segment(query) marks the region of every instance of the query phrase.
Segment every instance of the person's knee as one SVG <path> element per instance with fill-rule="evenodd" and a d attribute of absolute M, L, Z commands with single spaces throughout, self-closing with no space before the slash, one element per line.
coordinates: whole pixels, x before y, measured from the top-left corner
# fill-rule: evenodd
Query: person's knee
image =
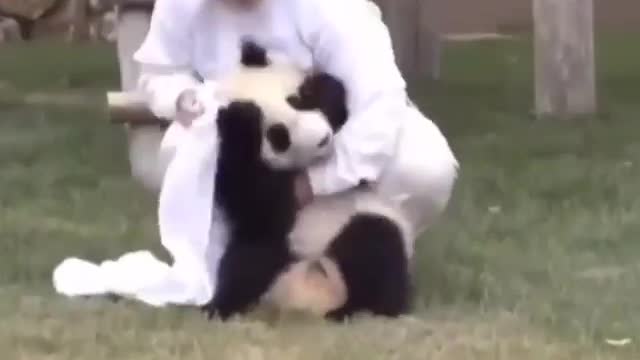
<path fill-rule="evenodd" d="M 438 161 L 434 161 L 424 172 L 419 180 L 422 183 L 429 194 L 427 196 L 431 198 L 436 211 L 443 212 L 447 206 L 451 197 L 456 180 L 458 176 L 458 164 L 455 158 L 451 157 Z"/>
<path fill-rule="evenodd" d="M 134 180 L 135 180 L 151 191 L 159 191 L 162 185 L 163 178 L 171 156 L 167 151 L 161 151 L 161 144 L 164 133 L 162 129 L 158 129 L 150 127 L 129 129 L 129 157 L 131 174 Z"/>
<path fill-rule="evenodd" d="M 409 205 L 410 211 L 413 215 L 413 220 L 416 224 L 417 231 L 421 232 L 438 220 L 446 209 L 449 203 L 457 177 L 457 162 L 443 162 L 438 164 L 432 165 L 420 171 L 414 179 L 414 185 L 417 190 L 412 200 Z"/>
<path fill-rule="evenodd" d="M 401 191 L 406 191 L 409 196 L 406 206 L 408 214 L 418 233 L 422 232 L 438 220 L 448 206 L 458 175 L 459 163 L 447 145 L 437 149 L 432 148 L 428 157 L 423 154 L 411 156 L 411 161 L 405 161 L 398 170 L 397 180 L 402 187 Z"/>

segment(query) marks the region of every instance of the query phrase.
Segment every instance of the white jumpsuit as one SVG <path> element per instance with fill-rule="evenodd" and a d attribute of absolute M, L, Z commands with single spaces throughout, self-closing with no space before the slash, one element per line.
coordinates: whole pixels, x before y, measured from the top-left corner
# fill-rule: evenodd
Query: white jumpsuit
<path fill-rule="evenodd" d="M 355 186 L 363 180 L 373 183 L 381 194 L 406 198 L 404 205 L 416 232 L 421 232 L 436 219 L 448 203 L 457 175 L 458 163 L 446 140 L 436 125 L 411 104 L 406 95 L 405 82 L 397 68 L 387 28 L 378 17 L 372 16 L 365 0 L 265 0 L 261 6 L 250 12 L 235 12 L 217 0 L 157 0 L 148 34 L 134 58 L 143 70 L 139 87 L 148 94 L 151 108 L 155 115 L 171 119 L 175 117 L 175 105 L 178 94 L 188 88 L 199 88 L 208 111 L 216 107 L 216 99 L 206 97 L 208 86 L 214 86 L 218 77 L 239 64 L 239 41 L 248 36 L 269 49 L 282 53 L 306 69 L 318 68 L 339 77 L 347 87 L 350 118 L 336 138 L 334 157 L 308 170 L 315 196 L 336 193 Z M 172 151 L 170 147 L 160 152 L 163 132 L 147 129 L 136 136 L 146 138 L 136 141 L 130 149 L 133 175 L 151 187 L 159 189 Z M 195 70 L 205 81 L 205 85 L 200 84 L 193 76 Z M 151 154 L 164 154 L 158 158 Z"/>

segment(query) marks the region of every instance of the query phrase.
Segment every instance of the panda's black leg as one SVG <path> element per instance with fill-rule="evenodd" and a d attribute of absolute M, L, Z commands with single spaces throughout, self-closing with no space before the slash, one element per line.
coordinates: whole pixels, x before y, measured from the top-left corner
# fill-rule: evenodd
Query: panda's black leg
<path fill-rule="evenodd" d="M 220 267 L 219 280 L 214 298 L 209 304 L 205 305 L 203 309 L 210 319 L 215 316 L 225 320 L 234 315 L 246 313 L 259 301 L 261 296 L 266 292 L 276 276 L 289 262 L 288 249 L 268 242 L 266 244 L 246 243 L 231 243 L 221 261 Z"/>
<path fill-rule="evenodd" d="M 402 233 L 395 223 L 384 217 L 372 214 L 364 214 L 353 217 L 332 243 L 329 249 L 328 254 L 338 265 L 349 292 L 348 301 L 344 306 L 329 315 L 333 318 L 344 318 L 360 311 L 367 311 L 377 315 L 395 317 L 409 311 L 410 285 L 410 277 L 407 257 L 405 251 Z"/>

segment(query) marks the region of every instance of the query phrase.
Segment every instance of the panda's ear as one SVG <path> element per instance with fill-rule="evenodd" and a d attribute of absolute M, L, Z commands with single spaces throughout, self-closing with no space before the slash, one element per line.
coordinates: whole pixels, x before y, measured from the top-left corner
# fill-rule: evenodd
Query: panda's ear
<path fill-rule="evenodd" d="M 241 55 L 241 62 L 244 66 L 249 67 L 267 67 L 269 64 L 269 59 L 267 58 L 267 54 L 266 49 L 251 40 L 245 40 L 242 42 Z"/>
<path fill-rule="evenodd" d="M 305 78 L 304 82 L 299 89 L 299 94 L 304 104 L 311 109 L 318 109 L 326 116 L 334 132 L 339 131 L 347 120 L 348 116 L 346 89 L 343 83 L 337 78 L 325 72 L 317 72 Z"/>

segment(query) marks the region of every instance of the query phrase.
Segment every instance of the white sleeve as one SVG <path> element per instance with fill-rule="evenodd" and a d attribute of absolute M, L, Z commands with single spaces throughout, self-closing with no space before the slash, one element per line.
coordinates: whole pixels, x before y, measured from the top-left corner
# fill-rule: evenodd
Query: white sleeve
<path fill-rule="evenodd" d="M 151 110 L 156 116 L 169 120 L 174 120 L 176 113 L 177 98 L 184 90 L 202 88 L 201 84 L 193 75 L 193 64 L 191 56 L 194 44 L 192 26 L 203 0 L 156 0 L 151 19 L 149 30 L 141 46 L 134 55 L 134 60 L 140 64 L 141 74 L 138 83 L 138 89 L 145 93 Z"/>
<path fill-rule="evenodd" d="M 399 107 L 406 106 L 406 84 L 396 64 L 388 28 L 371 10 L 366 0 L 298 0 L 298 19 L 303 39 L 311 49 L 316 67 L 333 75 L 342 80 L 346 87 L 350 117 L 336 137 L 335 153 L 328 161 L 308 169 L 312 188 L 315 195 L 329 194 L 342 191 L 357 185 L 362 181 L 376 181 L 384 166 L 393 154 L 399 128 L 399 121 L 394 114 Z"/>
<path fill-rule="evenodd" d="M 195 90 L 197 98 L 207 111 L 215 112 L 221 103 L 217 97 L 217 82 L 206 79 L 202 82 L 196 79 L 192 72 L 185 69 L 169 69 L 155 68 L 147 65 L 142 67 L 141 74 L 138 84 L 138 89 L 145 94 L 149 108 L 154 115 L 160 118 L 165 119 L 170 121 L 176 119 L 177 103 L 178 97 L 184 90 L 191 89 Z"/>
<path fill-rule="evenodd" d="M 164 69 L 154 68 L 147 65 L 141 68 L 141 73 L 138 84 L 138 88 L 146 97 L 148 105 L 151 111 L 155 116 L 168 120 L 174 120 L 176 116 L 177 102 L 179 96 L 185 89 L 195 89 L 201 84 L 187 71 L 183 71 L 176 69 Z"/>

